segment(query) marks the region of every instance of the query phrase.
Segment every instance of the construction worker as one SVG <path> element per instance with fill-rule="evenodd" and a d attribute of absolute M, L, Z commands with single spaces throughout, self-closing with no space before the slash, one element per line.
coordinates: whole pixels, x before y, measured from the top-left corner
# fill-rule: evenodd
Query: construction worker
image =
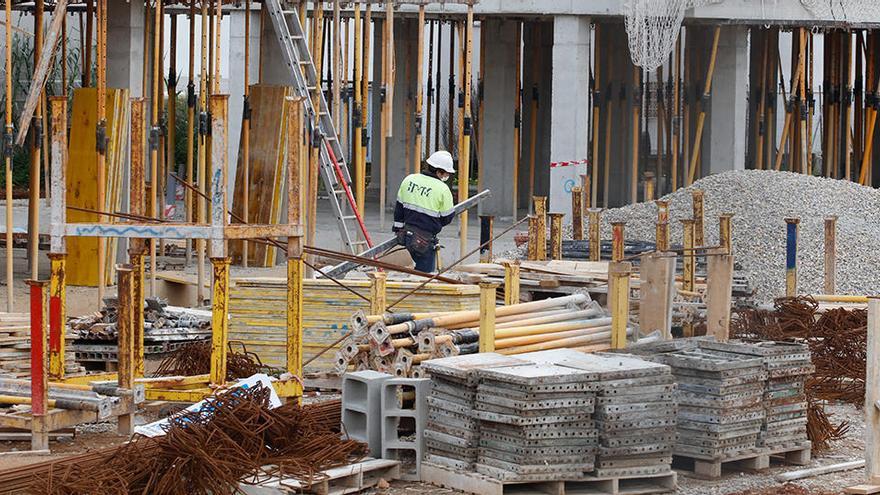
<path fill-rule="evenodd" d="M 454 206 L 452 192 L 446 183 L 455 172 L 452 155 L 446 151 L 436 151 L 426 161 L 426 171 L 405 177 L 399 189 L 394 214 L 393 231 L 397 234 L 398 242 L 406 248 L 412 257 L 417 270 L 428 273 L 435 271 L 435 263 L 437 236 L 444 226 L 448 225 L 454 217 Z"/>

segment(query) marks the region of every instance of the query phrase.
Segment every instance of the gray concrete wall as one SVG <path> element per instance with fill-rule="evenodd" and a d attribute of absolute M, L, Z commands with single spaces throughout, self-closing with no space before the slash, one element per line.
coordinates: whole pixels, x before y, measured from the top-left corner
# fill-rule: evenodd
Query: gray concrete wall
<path fill-rule="evenodd" d="M 388 140 L 387 157 L 387 188 L 386 201 L 387 205 L 393 207 L 396 200 L 397 191 L 402 180 L 411 170 L 411 165 L 407 159 L 411 154 L 413 145 L 412 132 L 405 132 L 406 126 L 409 120 L 406 115 L 410 108 L 408 101 L 415 90 L 415 82 L 407 76 L 407 64 L 416 63 L 413 59 L 415 51 L 409 49 L 411 45 L 417 43 L 417 30 L 416 21 L 412 19 L 396 18 L 395 23 L 395 38 L 394 42 L 395 60 L 395 82 L 393 108 L 393 136 Z"/>
<path fill-rule="evenodd" d="M 112 1 L 108 3 L 107 34 L 107 86 L 114 88 L 129 88 L 131 97 L 142 96 L 150 96 L 144 94 L 143 81 L 143 70 L 144 6 L 135 2 Z M 77 23 L 70 17 L 68 21 L 69 26 Z"/>
<path fill-rule="evenodd" d="M 265 25 L 260 25 L 259 36 L 260 50 L 259 55 L 261 71 L 261 83 L 265 84 L 282 85 L 293 85 L 293 76 L 285 62 L 281 49 L 278 35 L 276 33 L 272 22 L 266 11 L 262 17 L 266 20 Z"/>
<path fill-rule="evenodd" d="M 484 21 L 482 28 L 487 45 L 485 49 L 484 100 L 483 146 L 482 155 L 484 160 L 482 186 L 492 191 L 492 197 L 481 204 L 479 213 L 504 217 L 512 217 L 514 150 L 513 145 L 515 102 L 519 88 L 516 87 L 517 27 L 517 23 L 509 20 L 491 20 Z"/>
<path fill-rule="evenodd" d="M 519 205 L 524 210 L 528 210 L 531 204 L 530 189 L 530 169 L 532 165 L 532 120 L 535 92 L 537 92 L 537 121 L 535 138 L 534 167 L 534 195 L 547 195 L 550 157 L 550 144 L 552 115 L 551 111 L 553 59 L 553 23 L 544 21 L 525 22 L 523 30 L 524 35 L 523 60 L 523 115 L 522 156 L 519 174 Z"/>
<path fill-rule="evenodd" d="M 230 94 L 228 111 L 229 119 L 228 161 L 229 165 L 228 169 L 229 185 L 228 201 L 231 206 L 236 185 L 235 176 L 239 160 L 240 139 L 243 115 L 245 30 L 245 10 L 234 10 L 229 13 L 228 20 L 230 24 L 230 47 L 225 53 L 230 68 L 226 91 Z M 250 15 L 250 37 L 249 42 L 250 48 L 248 68 L 249 83 L 253 85 L 259 82 L 259 57 L 261 29 L 259 11 L 252 11 Z"/>
<path fill-rule="evenodd" d="M 748 113 L 749 58 L 748 29 L 743 26 L 724 26 L 721 30 L 711 97 L 710 130 L 704 141 L 708 141 L 708 153 L 703 162 L 703 175 L 712 174 L 730 170 L 745 170 L 746 136 Z"/>

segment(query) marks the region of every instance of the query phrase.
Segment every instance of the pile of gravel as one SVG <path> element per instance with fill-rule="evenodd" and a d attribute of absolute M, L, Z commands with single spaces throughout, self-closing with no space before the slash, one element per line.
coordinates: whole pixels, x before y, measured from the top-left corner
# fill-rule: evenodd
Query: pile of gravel
<path fill-rule="evenodd" d="M 691 187 L 679 190 L 662 198 L 670 202 L 670 234 L 673 245 L 682 243 L 681 220 L 692 217 L 691 190 L 697 188 L 705 191 L 705 243 L 709 246 L 718 245 L 718 216 L 723 213 L 733 213 L 732 238 L 735 258 L 756 290 L 756 301 L 766 302 L 785 294 L 785 217 L 801 218 L 798 259 L 800 293 L 819 293 L 823 292 L 824 238 L 824 217 L 837 215 L 837 292 L 841 294 L 876 294 L 880 277 L 880 222 L 874 212 L 880 211 L 880 191 L 850 182 L 783 172 L 750 170 L 721 173 L 699 180 Z M 606 211 L 602 216 L 602 239 L 611 239 L 611 221 L 626 221 L 625 236 L 627 240 L 654 240 L 657 209 L 655 203 L 640 203 Z"/>

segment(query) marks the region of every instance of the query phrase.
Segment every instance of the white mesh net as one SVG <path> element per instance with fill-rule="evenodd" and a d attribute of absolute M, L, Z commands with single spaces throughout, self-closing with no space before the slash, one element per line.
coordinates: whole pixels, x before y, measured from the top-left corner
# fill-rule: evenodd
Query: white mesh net
<path fill-rule="evenodd" d="M 801 0 L 802 5 L 813 14 L 816 18 L 825 20 L 842 21 L 857 23 L 862 22 L 878 22 L 880 19 L 880 1 L 876 0 Z"/>

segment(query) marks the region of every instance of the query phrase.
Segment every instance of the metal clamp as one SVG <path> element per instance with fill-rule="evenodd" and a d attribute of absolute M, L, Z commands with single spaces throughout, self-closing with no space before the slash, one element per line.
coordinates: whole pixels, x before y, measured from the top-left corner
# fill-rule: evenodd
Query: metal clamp
<path fill-rule="evenodd" d="M 208 134 L 208 116 L 207 112 L 200 112 L 199 114 L 198 131 L 200 135 L 205 136 Z"/>
<path fill-rule="evenodd" d="M 414 130 L 416 135 L 421 136 L 422 134 L 422 123 L 423 117 L 421 113 L 416 113 L 414 117 Z"/>
<path fill-rule="evenodd" d="M 521 112 L 518 108 L 514 113 L 514 128 L 516 129 L 520 129 L 522 124 L 522 116 Z"/>
<path fill-rule="evenodd" d="M 4 133 L 3 138 L 3 150 L 2 150 L 4 158 L 12 159 L 14 152 L 14 145 L 13 147 L 14 140 L 13 133 L 13 129 L 12 125 L 8 125 Z"/>
<path fill-rule="evenodd" d="M 472 121 L 471 117 L 467 116 L 466 116 L 463 121 L 464 125 L 463 126 L 463 134 L 466 136 L 470 136 L 472 133 Z"/>
<path fill-rule="evenodd" d="M 196 105 L 196 99 L 194 83 L 189 81 L 187 88 L 187 106 L 190 108 L 194 108 Z"/>
<path fill-rule="evenodd" d="M 243 118 L 250 121 L 252 114 L 252 109 L 250 105 L 249 99 L 249 95 L 244 95 L 243 102 Z"/>
<path fill-rule="evenodd" d="M 159 142 L 160 130 L 158 126 L 154 126 L 150 128 L 150 132 L 148 141 L 150 150 L 154 151 L 158 150 L 159 146 Z"/>
<path fill-rule="evenodd" d="M 103 120 L 96 125 L 96 150 L 99 155 L 103 155 L 106 153 L 108 141 L 106 134 L 106 121 Z"/>
<path fill-rule="evenodd" d="M 42 119 L 37 116 L 33 117 L 32 125 L 34 134 L 33 135 L 38 147 L 41 146 L 43 139 L 43 124 Z"/>

